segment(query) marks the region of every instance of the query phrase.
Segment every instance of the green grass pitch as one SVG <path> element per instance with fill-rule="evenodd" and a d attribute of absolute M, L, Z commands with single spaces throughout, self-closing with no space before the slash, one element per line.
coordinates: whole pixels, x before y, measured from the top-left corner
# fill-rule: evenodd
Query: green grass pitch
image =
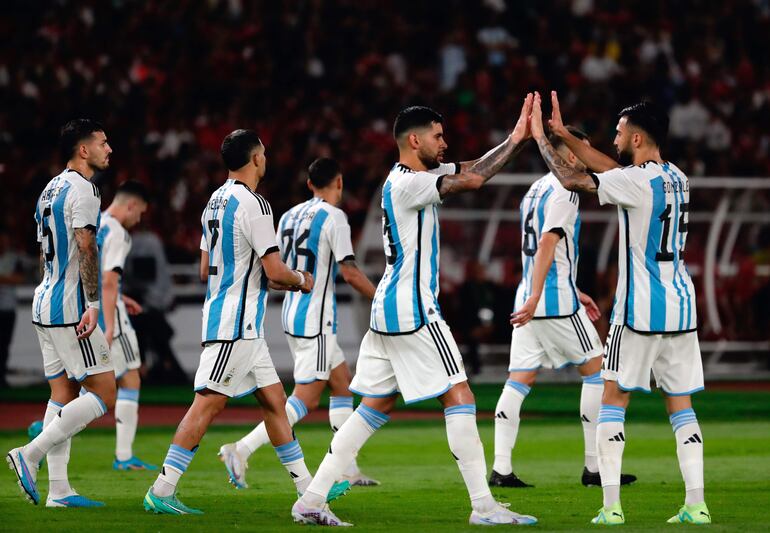
<path fill-rule="evenodd" d="M 0 476 L 0 505 L 3 531 L 267 531 L 301 530 L 291 522 L 290 508 L 295 498 L 292 484 L 271 449 L 265 447 L 252 456 L 248 477 L 251 487 L 239 492 L 226 483 L 226 472 L 216 456 L 219 444 L 237 439 L 248 427 L 213 427 L 204 439 L 191 467 L 179 485 L 182 501 L 205 511 L 203 516 L 154 516 L 142 510 L 142 497 L 156 476 L 149 472 L 120 473 L 112 471 L 113 432 L 103 429 L 87 430 L 74 439 L 70 471 L 71 484 L 83 494 L 106 501 L 107 507 L 99 509 L 49 509 L 24 502 L 9 470 Z M 353 522 L 359 531 L 467 531 L 470 510 L 465 489 L 447 445 L 442 421 L 416 422 L 394 421 L 377 433 L 362 451 L 358 461 L 365 471 L 383 482 L 380 487 L 355 489 L 332 507 L 342 519 Z M 582 429 L 577 421 L 558 420 L 524 420 L 515 452 L 514 471 L 537 488 L 492 490 L 497 499 L 510 502 L 514 510 L 538 516 L 537 531 L 571 531 L 596 529 L 587 523 L 601 505 L 601 489 L 583 487 L 578 483 L 582 467 Z M 768 530 L 760 517 L 770 506 L 770 421 L 723 422 L 702 420 L 706 454 L 707 501 L 715 523 L 708 531 Z M 628 422 L 624 471 L 639 475 L 638 483 L 622 491 L 627 522 L 624 531 L 657 531 L 686 527 L 665 524 L 684 499 L 671 429 L 663 417 L 659 422 Z M 310 468 L 314 471 L 328 447 L 330 432 L 326 424 L 300 424 L 296 429 Z M 173 429 L 140 429 L 135 452 L 146 461 L 161 462 L 169 443 Z M 493 422 L 487 419 L 479 422 L 488 462 L 492 459 Z M 24 432 L 0 432 L 0 451 L 27 441 Z M 47 492 L 47 472 L 41 470 L 39 487 L 43 501 Z"/>

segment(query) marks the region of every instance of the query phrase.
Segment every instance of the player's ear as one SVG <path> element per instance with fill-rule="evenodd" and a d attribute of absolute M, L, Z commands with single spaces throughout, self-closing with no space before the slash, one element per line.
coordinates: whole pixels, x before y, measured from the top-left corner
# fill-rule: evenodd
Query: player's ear
<path fill-rule="evenodd" d="M 312 185 L 312 183 L 310 179 L 307 179 L 306 184 L 309 190 L 310 188 L 311 192 L 313 190 Z"/>
<path fill-rule="evenodd" d="M 410 148 L 415 149 L 419 147 L 419 137 L 417 133 L 415 132 L 410 132 L 407 138 Z"/>

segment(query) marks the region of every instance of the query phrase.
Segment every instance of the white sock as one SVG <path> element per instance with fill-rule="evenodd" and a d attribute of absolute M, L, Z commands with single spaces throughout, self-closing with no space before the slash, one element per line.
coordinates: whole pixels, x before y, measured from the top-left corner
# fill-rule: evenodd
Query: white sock
<path fill-rule="evenodd" d="M 683 479 L 685 483 L 686 493 L 685 504 L 689 505 L 704 502 L 703 445 L 703 437 L 693 408 L 689 408 L 678 411 L 669 417 L 674 431 L 677 445 L 677 454 Z"/>
<path fill-rule="evenodd" d="M 331 396 L 329 407 L 329 421 L 333 432 L 336 433 L 337 431 L 353 413 L 353 396 Z M 359 474 L 359 470 L 355 457 L 346 470 L 344 475 L 353 476 Z"/>
<path fill-rule="evenodd" d="M 36 464 L 55 446 L 62 443 L 85 428 L 91 421 L 104 415 L 107 410 L 105 404 L 96 394 L 90 392 L 70 402 L 64 406 L 38 437 L 23 447 L 24 458 Z"/>
<path fill-rule="evenodd" d="M 476 423 L 476 407 L 473 403 L 449 407 L 444 410 L 446 423 L 447 437 L 450 449 L 457 462 L 458 466 L 467 488 L 473 509 L 479 512 L 486 512 L 495 507 L 496 503 L 490 492 L 486 477 L 487 473 L 483 446 L 480 439 Z"/>
<path fill-rule="evenodd" d="M 138 411 L 139 389 L 119 388 L 115 407 L 116 429 L 116 458 L 120 461 L 127 461 L 133 456 L 132 445 L 135 437 L 138 421 Z"/>
<path fill-rule="evenodd" d="M 239 440 L 236 444 L 236 449 L 239 454 L 245 458 L 247 458 L 259 448 L 270 441 L 264 422 L 261 422 L 256 428 Z M 308 409 L 302 401 L 295 396 L 290 396 L 287 400 L 285 408 L 290 427 L 292 427 L 308 413 Z"/>
<path fill-rule="evenodd" d="M 312 477 L 304 461 L 304 455 L 297 440 L 295 439 L 290 442 L 274 448 L 279 459 L 290 475 L 295 484 L 297 490 L 300 494 L 304 493 L 311 481 Z"/>
<path fill-rule="evenodd" d="M 580 409 L 581 419 L 584 435 L 584 443 L 585 457 L 584 466 L 591 472 L 598 472 L 598 466 L 596 448 L 596 429 L 603 390 L 603 381 L 599 372 L 592 375 L 582 377 L 583 383 L 581 391 Z"/>
<path fill-rule="evenodd" d="M 46 458 L 48 467 L 49 487 L 49 494 L 54 498 L 58 498 L 70 495 L 74 492 L 69 484 L 67 467 L 70 455 L 70 449 L 71 439 L 67 439 L 62 443 L 55 446 L 48 451 Z M 56 417 L 64 405 L 49 399 L 45 414 L 43 428 L 47 427 Z"/>
<path fill-rule="evenodd" d="M 609 507 L 620 500 L 620 478 L 622 459 L 625 443 L 624 427 L 625 409 L 620 407 L 602 404 L 600 409 L 596 434 L 598 457 L 598 465 L 602 483 L 604 507 Z"/>
<path fill-rule="evenodd" d="M 321 507 L 325 502 L 329 491 L 336 480 L 340 478 L 350 463 L 357 455 L 359 450 L 372 435 L 389 420 L 389 416 L 361 403 L 356 410 L 335 434 L 333 438 L 329 449 L 312 481 L 301 499 L 303 505 L 312 508 Z"/>
<path fill-rule="evenodd" d="M 511 455 L 516 441 L 520 423 L 520 411 L 522 403 L 530 391 L 530 387 L 521 383 L 511 380 L 507 380 L 497 404 L 495 411 L 495 453 L 493 470 L 502 475 L 508 475 L 512 473 Z"/>
<path fill-rule="evenodd" d="M 175 493 L 178 482 L 182 475 L 186 471 L 198 448 L 196 445 L 191 451 L 175 444 L 171 444 L 162 465 L 161 471 L 152 487 L 152 491 L 156 496 L 163 497 L 168 497 Z"/>

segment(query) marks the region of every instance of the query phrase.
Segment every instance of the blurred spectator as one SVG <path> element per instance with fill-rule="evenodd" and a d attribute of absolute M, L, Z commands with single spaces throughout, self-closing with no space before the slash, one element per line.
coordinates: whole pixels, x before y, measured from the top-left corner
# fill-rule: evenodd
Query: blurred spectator
<path fill-rule="evenodd" d="M 0 387 L 6 387 L 7 364 L 9 357 L 9 349 L 16 320 L 16 286 L 23 281 L 21 256 L 11 248 L 11 238 L 3 232 L 0 236 Z"/>
<path fill-rule="evenodd" d="M 143 313 L 131 317 L 131 321 L 136 331 L 141 355 L 146 362 L 148 352 L 153 354 L 153 361 L 145 380 L 149 383 L 165 383 L 186 384 L 188 380 L 178 361 L 171 345 L 171 341 L 174 331 L 165 316 L 173 304 L 171 278 L 161 239 L 152 231 L 139 231 L 132 234 L 132 249 L 126 260 L 125 293 L 137 300 L 143 307 Z"/>

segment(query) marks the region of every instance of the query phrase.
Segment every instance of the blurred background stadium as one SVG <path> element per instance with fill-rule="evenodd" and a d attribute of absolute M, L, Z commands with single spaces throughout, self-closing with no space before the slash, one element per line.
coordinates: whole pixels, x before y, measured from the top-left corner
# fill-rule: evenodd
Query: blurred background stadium
<path fill-rule="evenodd" d="M 271 201 L 276 217 L 307 196 L 305 167 L 318 156 L 340 159 L 347 189 L 342 208 L 350 215 L 359 261 L 376 282 L 383 269 L 378 188 L 398 155 L 389 129 L 398 110 L 408 104 L 427 104 L 444 113 L 450 161 L 476 157 L 501 140 L 512 127 L 523 95 L 529 90 L 559 90 L 566 121 L 584 128 L 598 147 L 611 154 L 616 111 L 641 98 L 651 98 L 670 109 L 670 140 L 664 154 L 692 177 L 693 205 L 686 258 L 697 287 L 701 337 L 708 380 L 770 378 L 770 177 L 770 4 L 767 0 L 711 1 L 641 1 L 563 0 L 554 2 L 486 0 L 467 10 L 467 2 L 392 1 L 386 8 L 367 0 L 254 2 L 242 0 L 176 1 L 71 1 L 2 2 L 0 58 L 0 176 L 0 322 L 3 358 L 0 377 L 15 387 L 43 382 L 39 351 L 29 318 L 29 302 L 38 277 L 33 205 L 45 184 L 64 164 L 56 158 L 58 127 L 75 116 L 102 120 L 114 152 L 110 169 L 97 177 L 106 207 L 118 182 L 131 178 L 145 182 L 154 198 L 142 227 L 136 230 L 124 288 L 148 310 L 136 318 L 148 383 L 185 383 L 198 364 L 200 307 L 205 288 L 197 280 L 200 213 L 206 199 L 226 176 L 218 151 L 223 135 L 238 127 L 256 128 L 267 147 L 268 173 L 259 191 Z M 441 306 L 478 381 L 503 382 L 510 336 L 509 315 L 521 270 L 517 204 L 528 186 L 546 167 L 532 146 L 484 190 L 452 200 L 442 209 Z M 604 334 L 616 276 L 616 216 L 614 208 L 600 208 L 594 198 L 584 198 L 579 277 L 582 290 L 594 296 L 605 314 L 599 331 Z M 368 309 L 341 283 L 341 341 L 352 363 L 366 326 Z M 267 337 L 279 372 L 290 377 L 291 359 L 279 323 L 280 295 L 272 296 Z"/>
<path fill-rule="evenodd" d="M 193 395 L 190 379 L 198 364 L 201 309 L 205 288 L 198 280 L 200 215 L 205 202 L 226 176 L 219 153 L 221 139 L 234 128 L 256 128 L 267 147 L 268 172 L 259 190 L 271 203 L 276 217 L 308 197 L 305 169 L 319 155 L 339 159 L 347 187 L 342 206 L 351 220 L 358 261 L 376 283 L 384 268 L 378 189 L 398 155 L 390 130 L 396 112 L 408 104 L 426 104 L 444 113 L 449 160 L 473 159 L 503 139 L 513 126 L 526 91 L 558 89 L 565 119 L 588 132 L 594 145 L 611 154 L 617 110 L 646 97 L 668 108 L 672 127 L 664 155 L 690 175 L 692 202 L 686 259 L 697 288 L 699 331 L 708 385 L 695 404 L 704 427 L 708 497 L 718 530 L 766 528 L 755 516 L 770 505 L 770 2 L 766 0 L 475 0 L 271 0 L 4 0 L 0 10 L 0 451 L 19 445 L 31 420 L 42 418 L 48 391 L 30 315 L 30 300 L 39 276 L 33 207 L 46 182 L 63 169 L 56 150 L 60 126 L 76 116 L 102 121 L 114 152 L 109 170 L 97 176 L 105 209 L 121 181 L 134 178 L 148 185 L 153 204 L 136 230 L 124 280 L 124 291 L 144 304 L 145 312 L 135 317 L 144 366 L 137 454 L 156 464 Z M 491 459 L 492 413 L 506 375 L 510 334 L 508 318 L 521 272 L 518 205 L 528 185 L 546 171 L 534 145 L 479 192 L 453 198 L 442 207 L 441 305 L 471 372 L 482 438 Z M 447 450 L 439 403 L 424 402 L 394 414 L 394 422 L 362 452 L 361 463 L 384 484 L 372 496 L 353 493 L 334 509 L 372 531 L 457 530 L 467 519 L 467 497 Z M 600 500 L 599 492 L 578 487 L 582 446 L 577 373 L 545 373 L 538 379 L 562 382 L 534 388 L 523 409 L 525 420 L 515 453 L 516 471 L 540 489 L 509 492 L 500 497 L 541 518 L 540 530 L 584 528 Z M 260 418 L 253 397 L 233 401 L 206 437 L 183 489 L 189 504 L 207 509 L 200 521 L 163 521 L 163 530 L 220 530 L 224 525 L 263 531 L 283 531 L 294 494 L 272 453 L 252 456 L 250 491 L 226 491 L 224 471 L 215 454 L 220 444 L 237 439 Z M 635 396 L 630 411 L 625 470 L 640 474 L 628 497 L 628 521 L 654 532 L 681 496 L 681 482 L 663 404 L 657 394 Z M 103 496 L 109 507 L 93 523 L 101 530 L 158 531 L 158 518 L 141 513 L 139 500 L 154 476 L 151 472 L 113 473 L 114 418 L 108 414 L 73 442 L 72 470 L 84 493 Z M 583 196 L 579 286 L 602 307 L 600 334 L 604 337 L 616 279 L 616 210 Z M 6 530 L 71 530 L 83 526 L 81 513 L 50 513 L 22 504 L 9 475 L 0 486 L 0 505 Z M 368 322 L 368 306 L 340 282 L 340 342 L 351 365 Z M 291 357 L 280 324 L 280 295 L 272 294 L 265 328 L 271 353 L 285 385 L 291 388 Z M 323 411 L 296 428 L 313 471 L 322 457 L 331 436 Z"/>

